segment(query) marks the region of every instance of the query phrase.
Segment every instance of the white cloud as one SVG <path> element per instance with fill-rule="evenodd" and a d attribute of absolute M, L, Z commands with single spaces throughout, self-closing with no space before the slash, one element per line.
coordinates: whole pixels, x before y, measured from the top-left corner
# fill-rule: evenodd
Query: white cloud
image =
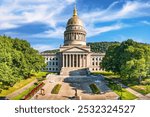
<path fill-rule="evenodd" d="M 31 23 L 38 22 L 46 24 L 50 27 L 51 27 L 51 30 L 48 30 L 35 35 L 30 35 L 33 37 L 38 37 L 59 38 L 63 38 L 63 33 L 65 29 L 66 28 L 59 25 L 61 23 L 66 23 L 67 17 L 68 19 L 68 14 L 65 14 L 65 10 L 68 6 L 73 4 L 76 0 L 2 0 L 0 6 L 0 29 L 10 29 L 19 27 L 25 24 Z M 104 9 L 98 9 L 91 11 L 87 11 L 81 12 L 79 13 L 81 18 L 85 24 L 86 30 L 87 28 L 88 37 L 97 35 L 106 32 L 120 29 L 126 27 L 124 24 L 118 23 L 108 26 L 98 26 L 94 24 L 98 23 L 101 23 L 115 21 L 115 22 L 119 21 L 123 19 L 138 18 L 136 17 L 150 16 L 149 11 L 150 13 L 150 2 L 130 1 L 126 1 L 125 4 L 124 3 L 122 7 L 117 7 L 115 6 L 120 5 L 120 1 L 113 2 L 108 8 Z M 148 22 L 144 22 L 147 23 L 148 25 Z"/>
<path fill-rule="evenodd" d="M 39 0 L 11 0 L 7 1 L 2 1 L 0 7 L 0 24 L 4 24 L 9 24 L 7 28 L 6 25 L 3 27 L 3 25 L 0 25 L 0 29 L 1 29 L 9 28 L 10 26 L 9 25 L 15 26 L 13 25 L 21 26 L 24 24 L 35 22 L 40 22 L 45 23 L 52 27 L 55 27 L 58 22 L 57 23 L 57 18 L 63 11 L 68 5 L 72 4 L 75 0 Z"/>
<path fill-rule="evenodd" d="M 109 6 L 111 7 L 107 7 L 109 8 L 102 10 L 104 9 L 100 9 L 96 11 L 88 12 L 82 14 L 84 15 L 81 15 L 81 19 L 85 20 L 83 21 L 87 23 L 90 22 L 90 23 L 101 22 L 105 22 L 114 21 L 122 19 L 127 19 L 139 17 L 146 16 L 150 16 L 149 11 L 150 13 L 150 2 L 144 2 L 146 3 L 135 1 L 128 1 L 119 9 L 115 9 L 115 4 L 116 6 L 118 2 L 112 3 L 114 4 Z"/>
<path fill-rule="evenodd" d="M 45 38 L 59 38 L 63 39 L 63 35 L 65 28 L 61 27 L 58 27 L 58 28 L 51 30 L 46 31 L 38 34 L 32 35 L 32 37 Z"/>
<path fill-rule="evenodd" d="M 119 23 L 112 25 L 108 26 L 100 27 L 97 28 L 95 27 L 90 26 L 92 27 L 88 27 L 87 33 L 89 34 L 87 36 L 89 37 L 97 35 L 102 33 L 111 31 L 116 30 L 118 30 L 122 28 L 127 27 L 127 25 Z"/>
<path fill-rule="evenodd" d="M 0 24 L 0 29 L 5 30 L 6 29 L 17 28 L 19 26 L 17 25 L 8 23 L 10 22 L 5 22 L 5 23 Z"/>
<path fill-rule="evenodd" d="M 93 36 L 106 32 L 116 30 L 118 30 L 127 26 L 124 25 L 119 23 L 114 25 L 106 26 L 93 26 L 97 23 L 111 22 L 114 21 L 116 22 L 124 19 L 128 19 L 141 17 L 146 16 L 150 16 L 149 11 L 150 13 L 150 2 L 145 2 L 145 3 L 137 1 L 128 1 L 119 9 L 115 8 L 119 2 L 115 2 L 110 5 L 107 9 L 99 9 L 95 11 L 87 12 L 82 13 L 81 18 L 85 23 L 85 27 L 86 27 L 88 33 L 88 37 Z M 148 25 L 148 22 L 144 22 L 147 23 Z"/>
<path fill-rule="evenodd" d="M 150 26 L 150 22 L 148 21 L 141 21 L 142 24 L 145 24 Z"/>
<path fill-rule="evenodd" d="M 38 45 L 33 45 L 32 47 L 40 52 L 47 50 L 52 50 L 56 48 L 49 45 L 37 44 Z"/>

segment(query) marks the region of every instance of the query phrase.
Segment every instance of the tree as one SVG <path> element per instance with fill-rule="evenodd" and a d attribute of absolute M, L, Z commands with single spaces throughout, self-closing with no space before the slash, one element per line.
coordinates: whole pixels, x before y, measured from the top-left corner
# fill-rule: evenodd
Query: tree
<path fill-rule="evenodd" d="M 102 67 L 106 70 L 108 71 L 112 71 L 120 75 L 122 79 L 139 79 L 139 82 L 143 76 L 144 77 L 148 74 L 149 74 L 148 70 L 150 67 L 150 65 L 148 64 L 150 61 L 150 46 L 146 44 L 138 43 L 130 39 L 128 40 L 123 42 L 119 45 L 114 45 L 109 47 L 103 60 L 102 61 Z"/>
<path fill-rule="evenodd" d="M 10 86 L 12 86 L 18 81 L 22 79 L 27 78 L 30 76 L 31 71 L 39 72 L 37 71 L 39 71 L 45 66 L 44 59 L 39 53 L 38 51 L 33 49 L 27 41 L 23 40 L 16 39 L 12 39 L 11 37 L 4 36 L 0 36 L 0 89 L 4 89 Z"/>

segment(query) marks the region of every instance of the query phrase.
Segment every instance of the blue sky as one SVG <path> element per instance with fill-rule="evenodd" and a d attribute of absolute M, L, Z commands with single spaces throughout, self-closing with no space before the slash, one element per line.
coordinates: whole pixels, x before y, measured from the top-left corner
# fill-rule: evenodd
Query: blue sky
<path fill-rule="evenodd" d="M 0 35 L 4 35 L 3 34 L 24 39 L 31 43 L 32 47 L 40 51 L 53 49 L 57 48 L 61 45 L 63 45 L 63 33 L 65 29 L 68 19 L 71 18 L 75 0 L 0 0 Z M 76 0 L 77 4 L 78 14 L 80 18 L 84 23 L 84 25 L 87 31 L 87 42 L 113 41 L 118 41 L 120 42 L 125 40 L 131 38 L 139 42 L 150 43 L 150 0 Z"/>

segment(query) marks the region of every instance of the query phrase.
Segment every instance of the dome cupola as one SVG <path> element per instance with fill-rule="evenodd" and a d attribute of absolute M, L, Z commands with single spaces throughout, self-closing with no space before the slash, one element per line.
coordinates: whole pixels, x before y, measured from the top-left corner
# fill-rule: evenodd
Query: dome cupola
<path fill-rule="evenodd" d="M 64 33 L 64 44 L 65 46 L 70 45 L 86 45 L 86 32 L 83 26 L 83 24 L 81 20 L 79 19 L 76 7 L 76 5 L 73 11 L 73 15 L 72 18 L 69 19 L 67 23 L 66 31 Z"/>

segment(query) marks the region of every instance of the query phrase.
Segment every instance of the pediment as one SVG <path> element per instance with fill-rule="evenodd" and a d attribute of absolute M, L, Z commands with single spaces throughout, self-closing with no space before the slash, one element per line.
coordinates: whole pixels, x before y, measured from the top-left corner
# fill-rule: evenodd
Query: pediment
<path fill-rule="evenodd" d="M 83 53 L 88 52 L 88 51 L 82 48 L 76 47 L 71 47 L 73 48 L 69 48 L 63 51 L 64 52 L 78 52 Z"/>

